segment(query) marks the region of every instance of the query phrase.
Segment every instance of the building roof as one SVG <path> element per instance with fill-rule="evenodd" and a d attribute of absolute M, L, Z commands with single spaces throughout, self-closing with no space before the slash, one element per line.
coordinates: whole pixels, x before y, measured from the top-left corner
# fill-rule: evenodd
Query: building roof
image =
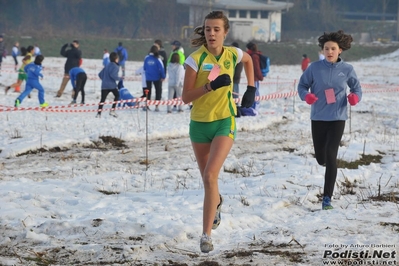
<path fill-rule="evenodd" d="M 276 11 L 280 11 L 286 9 L 292 8 L 294 4 L 292 3 L 276 1 L 266 0 L 260 1 L 262 0 L 202 0 L 177 0 L 177 3 L 187 5 L 201 7 L 209 7 L 213 9 L 232 10 L 253 10 Z"/>

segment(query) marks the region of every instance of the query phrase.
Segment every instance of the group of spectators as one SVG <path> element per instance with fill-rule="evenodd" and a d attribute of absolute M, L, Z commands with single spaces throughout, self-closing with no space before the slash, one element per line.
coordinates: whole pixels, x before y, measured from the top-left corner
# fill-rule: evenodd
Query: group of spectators
<path fill-rule="evenodd" d="M 184 51 L 179 41 L 172 42 L 173 48 L 168 58 L 161 40 L 157 39 L 150 48 L 148 54 L 144 57 L 143 64 L 135 73 L 142 75 L 142 87 L 143 93 L 141 97 L 151 99 L 153 85 L 155 90 L 155 100 L 162 100 L 162 84 L 168 74 L 169 79 L 168 86 L 169 93 L 168 99 L 180 98 L 183 84 L 184 70 L 183 65 L 185 60 Z M 114 95 L 114 101 L 123 100 L 125 105 L 134 106 L 135 102 L 131 101 L 135 97 L 123 86 L 123 80 L 125 76 L 125 63 L 128 55 L 126 50 L 120 42 L 114 52 L 109 53 L 107 49 L 104 49 L 103 62 L 104 69 L 98 74 L 102 81 L 101 88 L 101 98 L 98 111 L 96 117 L 100 118 L 103 106 L 108 94 L 111 93 Z M 117 117 L 117 114 L 115 113 L 116 103 L 113 103 L 110 113 L 111 116 Z M 168 113 L 172 113 L 171 106 L 168 106 Z M 149 106 L 145 106 L 142 110 L 150 110 Z M 178 109 L 179 113 L 183 111 L 180 104 Z M 122 70 L 122 75 L 118 76 L 120 67 Z M 159 106 L 155 105 L 155 111 L 159 111 Z"/>
<path fill-rule="evenodd" d="M 172 49 L 168 57 L 161 40 L 157 39 L 150 48 L 148 53 L 143 60 L 143 66 L 136 73 L 142 74 L 142 86 L 143 94 L 141 95 L 151 101 L 152 93 L 152 86 L 155 90 L 155 100 L 162 100 L 162 83 L 168 75 L 168 100 L 176 99 L 177 100 L 181 98 L 185 71 L 184 64 L 186 58 L 181 43 L 177 40 L 171 42 Z M 104 49 L 102 62 L 104 69 L 98 75 L 102 79 L 101 92 L 102 90 L 98 114 L 99 118 L 107 96 L 110 92 L 114 94 L 115 102 L 121 99 L 118 88 L 124 88 L 123 84 L 123 80 L 125 76 L 125 65 L 128 58 L 128 52 L 120 41 L 113 52 L 109 53 L 108 49 Z M 61 47 L 60 54 L 67 59 L 64 66 L 64 74 L 59 88 L 55 97 L 61 97 L 69 81 L 73 87 L 71 104 L 76 104 L 79 93 L 81 94 L 81 99 L 80 104 L 85 104 L 85 93 L 84 88 L 87 80 L 87 76 L 82 66 L 82 53 L 78 40 L 74 40 L 70 43 L 65 44 Z M 19 93 L 22 82 L 28 78 L 25 69 L 26 65 L 32 63 L 35 56 L 41 55 L 40 48 L 36 45 L 26 48 L 25 56 L 22 60 L 22 64 L 18 71 L 18 81 L 10 86 L 6 87 L 6 94 L 12 87 Z M 247 44 L 247 51 L 251 56 L 254 63 L 255 86 L 259 92 L 259 81 L 264 80 L 259 68 L 259 58 L 255 54 L 260 53 L 254 43 Z M 239 97 L 239 86 L 242 69 L 242 64 L 238 64 L 234 78 L 234 83 L 233 98 Z M 19 54 L 19 44 L 17 41 L 12 50 L 12 55 L 15 61 L 15 70 L 17 70 L 18 63 L 17 58 Z M 175 106 L 167 105 L 167 113 L 172 113 L 172 109 L 183 113 L 182 104 Z M 4 44 L 0 35 L 0 54 L 4 51 Z M 20 105 L 24 97 L 20 96 L 16 105 Z M 116 117 L 115 108 L 113 104 L 111 114 Z M 131 101 L 133 95 L 124 93 Z M 45 94 L 41 92 L 41 88 L 38 88 L 40 96 Z M 159 106 L 155 105 L 155 111 L 159 111 Z M 110 63 L 114 63 L 113 67 L 107 67 Z M 238 47 L 238 42 L 231 45 Z M 143 110 L 148 110 L 151 108 L 147 106 Z M 42 98 L 38 102 L 44 103 Z M 257 108 L 255 102 L 253 108 Z M 122 75 L 118 75 L 120 70 Z M 26 95 L 30 97 L 30 92 Z"/>

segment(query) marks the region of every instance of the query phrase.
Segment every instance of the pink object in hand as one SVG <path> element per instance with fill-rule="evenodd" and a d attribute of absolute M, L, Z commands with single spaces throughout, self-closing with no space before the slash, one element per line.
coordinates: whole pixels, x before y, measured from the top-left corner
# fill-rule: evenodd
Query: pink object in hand
<path fill-rule="evenodd" d="M 315 94 L 311 93 L 309 93 L 305 96 L 305 100 L 307 104 L 311 105 L 317 101 L 318 99 Z"/>

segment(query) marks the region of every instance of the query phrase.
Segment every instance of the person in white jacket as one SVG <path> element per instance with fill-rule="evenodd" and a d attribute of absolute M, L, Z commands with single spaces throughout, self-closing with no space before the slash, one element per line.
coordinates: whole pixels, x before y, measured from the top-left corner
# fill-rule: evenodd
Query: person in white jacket
<path fill-rule="evenodd" d="M 182 90 L 183 86 L 184 74 L 185 71 L 183 65 L 180 64 L 180 55 L 177 53 L 173 53 L 171 57 L 171 60 L 168 66 L 168 99 L 170 100 L 174 99 L 174 95 L 176 95 L 176 98 L 181 100 Z M 167 108 L 167 113 L 172 113 L 172 105 L 168 105 Z M 182 105 L 180 105 L 182 104 L 178 105 L 178 112 L 183 112 Z"/>
<path fill-rule="evenodd" d="M 145 98 L 146 96 L 145 90 L 147 89 L 147 85 L 146 80 L 144 68 L 142 65 L 140 68 L 135 71 L 135 75 L 141 75 L 142 86 L 143 96 L 142 94 L 141 98 Z"/>

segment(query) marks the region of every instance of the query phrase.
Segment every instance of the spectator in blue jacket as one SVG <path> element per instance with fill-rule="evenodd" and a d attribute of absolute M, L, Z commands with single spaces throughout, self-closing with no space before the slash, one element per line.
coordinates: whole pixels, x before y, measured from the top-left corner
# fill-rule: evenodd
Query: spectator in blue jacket
<path fill-rule="evenodd" d="M 6 57 L 6 53 L 5 42 L 3 40 L 3 35 L 0 35 L 0 72 L 1 70 L 1 66 L 3 58 L 3 57 L 5 58 Z"/>
<path fill-rule="evenodd" d="M 128 89 L 124 87 L 123 80 L 120 80 L 118 84 L 119 94 L 119 101 L 128 100 L 134 100 L 135 98 L 129 91 Z M 136 102 L 130 101 L 128 102 L 118 103 L 118 107 L 123 107 L 127 106 L 132 107 L 136 106 Z"/>
<path fill-rule="evenodd" d="M 145 74 L 148 92 L 147 99 L 150 100 L 151 98 L 151 94 L 152 84 L 154 84 L 156 95 L 155 100 L 161 100 L 162 96 L 162 83 L 166 76 L 165 75 L 164 67 L 158 53 L 159 51 L 157 46 L 153 45 L 150 49 L 150 53 L 145 57 L 143 67 Z M 158 105 L 156 105 L 155 111 L 159 111 Z"/>
<path fill-rule="evenodd" d="M 127 48 L 123 47 L 122 42 L 119 42 L 117 47 L 114 52 L 118 55 L 119 59 L 119 65 L 122 70 L 122 77 L 125 77 L 125 64 L 128 58 L 128 54 L 126 49 Z"/>
<path fill-rule="evenodd" d="M 84 88 L 87 80 L 87 76 L 84 70 L 80 67 L 73 67 L 69 72 L 70 80 L 74 91 L 73 95 L 73 99 L 71 103 L 72 104 L 76 104 L 76 102 L 79 92 L 81 92 L 81 104 L 85 104 L 85 93 Z"/>
<path fill-rule="evenodd" d="M 18 69 L 17 69 L 18 67 L 18 62 L 17 57 L 20 53 L 19 48 L 19 42 L 15 42 L 15 43 L 12 49 L 12 56 L 14 60 L 15 64 L 15 70 L 17 73 Z"/>
<path fill-rule="evenodd" d="M 110 62 L 109 58 L 110 54 L 109 55 L 108 49 L 104 49 L 103 54 L 103 67 L 104 67 Z"/>
<path fill-rule="evenodd" d="M 48 105 L 44 98 L 44 90 L 42 86 L 39 82 L 39 77 L 43 79 L 43 75 L 41 72 L 43 68 L 41 64 L 44 59 L 43 55 L 40 55 L 36 57 L 34 62 L 29 64 L 25 66 L 25 72 L 27 75 L 27 80 L 26 84 L 25 89 L 19 96 L 15 101 L 15 107 L 19 107 L 20 103 L 21 104 L 25 97 L 29 95 L 33 89 L 37 89 L 38 91 L 38 97 L 40 105 L 40 107 L 47 107 Z"/>
<path fill-rule="evenodd" d="M 119 58 L 116 52 L 112 52 L 110 55 L 110 63 L 103 68 L 98 75 L 102 81 L 101 86 L 101 99 L 99 105 L 98 113 L 96 117 L 100 118 L 104 103 L 109 93 L 112 92 L 114 96 L 114 103 L 112 104 L 112 108 L 110 112 L 111 116 L 117 117 L 117 114 L 115 112 L 116 102 L 119 98 L 119 93 L 117 85 L 117 82 L 122 79 L 118 75 L 119 71 L 119 67 L 118 62 Z"/>

